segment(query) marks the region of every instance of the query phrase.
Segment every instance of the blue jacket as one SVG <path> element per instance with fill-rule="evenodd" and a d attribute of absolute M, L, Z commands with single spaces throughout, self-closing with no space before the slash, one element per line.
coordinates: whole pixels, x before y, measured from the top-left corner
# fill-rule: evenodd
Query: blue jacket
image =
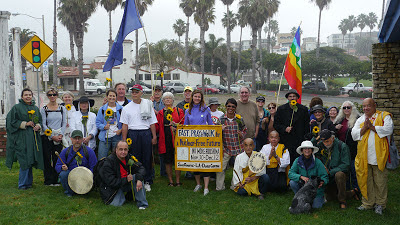
<path fill-rule="evenodd" d="M 104 126 L 106 126 L 107 122 L 105 119 L 105 113 L 108 108 L 108 103 L 107 103 L 101 107 L 100 108 L 97 114 L 96 121 L 96 125 L 100 132 L 98 136 L 98 137 L 100 141 L 106 141 L 106 136 L 107 130 L 104 129 Z M 120 118 L 122 110 L 123 107 L 117 103 L 116 104 L 116 108 L 117 112 L 116 112 L 118 124 L 118 129 L 122 129 L 122 125 L 120 122 Z"/>
<path fill-rule="evenodd" d="M 63 162 L 64 163 L 61 162 L 58 158 L 55 168 L 55 169 L 59 174 L 61 172 L 63 163 L 68 166 L 68 170 L 70 171 L 77 167 L 79 165 L 78 164 L 75 158 L 76 154 L 72 147 L 73 146 L 71 146 L 62 150 L 60 154 L 60 158 L 61 158 Z M 97 158 L 95 153 L 92 149 L 87 146 L 86 145 L 88 156 L 88 160 L 86 157 L 82 145 L 78 152 L 83 156 L 82 161 L 82 162 L 79 166 L 83 166 L 89 169 L 93 172 L 94 167 L 97 163 Z M 70 149 L 69 152 L 68 156 L 66 156 L 67 149 Z"/>

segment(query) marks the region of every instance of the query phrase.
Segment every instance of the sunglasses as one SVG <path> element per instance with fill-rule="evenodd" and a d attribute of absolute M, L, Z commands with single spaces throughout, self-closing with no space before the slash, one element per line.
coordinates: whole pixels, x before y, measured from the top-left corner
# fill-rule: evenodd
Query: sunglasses
<path fill-rule="evenodd" d="M 268 107 L 269 111 L 271 109 L 275 109 L 277 107 Z"/>
<path fill-rule="evenodd" d="M 257 102 L 266 102 L 263 100 L 257 100 Z"/>
<path fill-rule="evenodd" d="M 227 105 L 226 108 L 236 108 L 236 106 L 232 105 Z"/>
<path fill-rule="evenodd" d="M 346 109 L 351 109 L 353 107 L 349 106 L 345 106 L 343 107 L 344 111 Z"/>
<path fill-rule="evenodd" d="M 50 97 L 51 96 L 55 97 L 53 96 L 58 96 L 58 94 L 48 94 L 46 95 Z"/>

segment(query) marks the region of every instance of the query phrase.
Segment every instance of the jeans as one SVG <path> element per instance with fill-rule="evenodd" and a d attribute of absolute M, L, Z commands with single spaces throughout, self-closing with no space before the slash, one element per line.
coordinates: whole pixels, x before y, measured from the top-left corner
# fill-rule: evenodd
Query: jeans
<path fill-rule="evenodd" d="M 321 196 L 316 196 L 313 201 L 312 208 L 321 208 L 325 202 L 324 196 L 323 195 Z M 291 180 L 290 180 L 289 184 L 293 192 L 296 194 L 300 188 L 300 186 L 298 182 Z"/>
<path fill-rule="evenodd" d="M 19 173 L 18 188 L 21 189 L 31 188 L 32 186 L 33 181 L 32 168 L 31 168 L 24 170 L 22 170 L 21 167 Z"/>
<path fill-rule="evenodd" d="M 269 176 L 267 174 L 263 174 L 258 180 L 258 185 L 259 191 L 261 194 L 265 194 L 267 192 L 268 186 L 269 181 L 270 183 Z M 237 192 L 237 194 L 241 195 L 242 196 L 247 196 L 248 194 L 248 192 L 243 188 L 239 188 Z"/>
<path fill-rule="evenodd" d="M 110 150 L 111 147 L 111 151 L 115 148 L 116 144 L 121 140 L 121 135 L 116 135 L 108 139 L 108 144 L 107 142 L 107 138 L 105 141 L 101 141 L 99 142 L 98 151 L 98 160 L 102 159 L 103 158 L 108 156 L 110 154 L 108 154 Z"/>
<path fill-rule="evenodd" d="M 64 192 L 65 194 L 71 196 L 75 194 L 71 189 L 69 186 L 68 181 L 68 176 L 70 172 L 69 170 L 62 170 L 59 175 L 60 181 L 62 186 L 65 191 Z"/>
<path fill-rule="evenodd" d="M 117 206 L 122 206 L 125 202 L 126 200 L 124 192 L 131 192 L 132 190 L 131 182 L 128 183 L 128 184 L 119 189 L 116 195 L 110 205 Z M 136 189 L 136 182 L 133 182 L 133 187 L 135 198 L 137 202 L 137 207 L 143 207 L 147 208 L 148 207 L 148 203 L 146 199 L 146 194 L 144 188 L 138 191 Z M 135 175 L 133 175 L 133 181 L 135 181 Z"/>

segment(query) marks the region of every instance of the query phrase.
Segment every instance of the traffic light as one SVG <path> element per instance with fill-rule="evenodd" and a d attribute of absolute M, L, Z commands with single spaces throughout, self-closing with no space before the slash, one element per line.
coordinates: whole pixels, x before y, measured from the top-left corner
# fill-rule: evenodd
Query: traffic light
<path fill-rule="evenodd" d="M 32 41 L 32 59 L 33 63 L 41 63 L 40 48 L 40 41 Z"/>

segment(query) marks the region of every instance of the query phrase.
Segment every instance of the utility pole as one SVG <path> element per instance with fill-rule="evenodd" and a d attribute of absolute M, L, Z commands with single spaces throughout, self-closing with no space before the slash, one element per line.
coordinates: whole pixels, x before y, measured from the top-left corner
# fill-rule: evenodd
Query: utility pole
<path fill-rule="evenodd" d="M 14 28 L 12 28 L 12 40 L 13 52 L 14 72 L 14 78 L 15 86 L 14 84 L 15 94 L 15 104 L 17 104 L 20 97 L 20 93 L 21 93 L 23 89 L 22 78 L 22 67 L 21 58 L 20 39 L 20 35 L 21 29 L 18 27 Z"/>
<path fill-rule="evenodd" d="M 0 49 L 3 49 L 0 52 L 0 75 L 1 73 L 0 80 L 0 128 L 5 128 L 6 124 L 6 117 L 10 107 L 9 104 L 9 90 L 10 86 L 9 69 L 9 54 L 8 25 L 8 21 L 10 18 L 11 13 L 7 11 L 0 11 Z"/>

